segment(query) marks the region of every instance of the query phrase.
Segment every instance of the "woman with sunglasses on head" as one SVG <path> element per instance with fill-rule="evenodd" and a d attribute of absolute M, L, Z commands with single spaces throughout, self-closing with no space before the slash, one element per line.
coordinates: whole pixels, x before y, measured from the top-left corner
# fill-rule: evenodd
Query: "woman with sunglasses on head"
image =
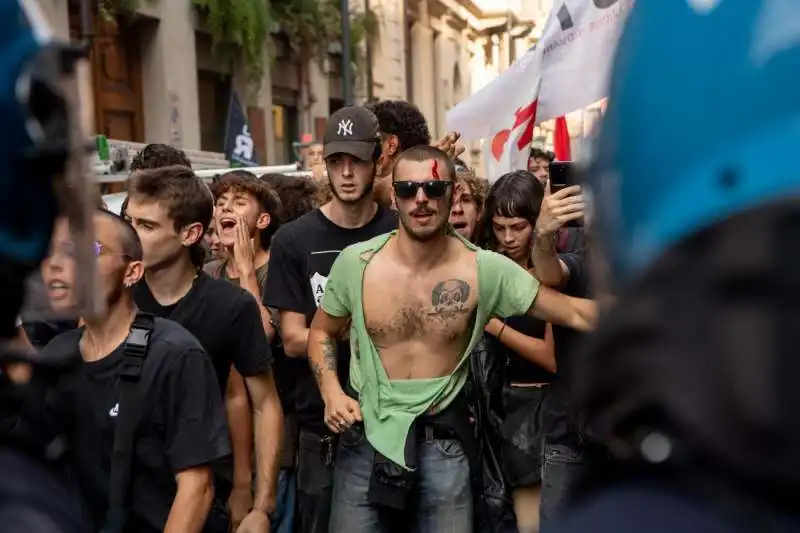
<path fill-rule="evenodd" d="M 543 436 L 541 415 L 547 390 L 556 369 L 551 326 L 543 321 L 528 315 L 510 316 L 498 326 L 497 318 L 487 328 L 494 351 L 506 360 L 505 385 L 502 393 L 504 414 L 503 429 L 504 445 L 503 454 L 503 468 L 511 486 L 519 533 L 531 533 L 539 530 L 539 506 L 541 490 L 541 465 Z M 479 246 L 505 255 L 523 268 L 532 272 L 532 249 L 533 231 L 544 193 L 543 185 L 528 171 L 515 171 L 502 176 L 491 186 L 486 199 L 482 217 L 477 229 L 476 241 Z"/>

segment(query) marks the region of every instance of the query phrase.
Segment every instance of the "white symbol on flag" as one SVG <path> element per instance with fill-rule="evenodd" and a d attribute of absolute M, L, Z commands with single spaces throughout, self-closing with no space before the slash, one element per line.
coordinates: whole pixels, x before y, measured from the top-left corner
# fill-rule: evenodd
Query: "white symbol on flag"
<path fill-rule="evenodd" d="M 337 134 L 341 136 L 349 136 L 353 135 L 353 123 L 351 120 L 347 120 L 343 119 L 338 123 L 338 127 Z"/>
<path fill-rule="evenodd" d="M 248 161 L 253 161 L 253 154 L 254 144 L 247 125 L 244 125 L 241 134 L 237 135 L 235 139 L 235 147 L 233 153 L 233 155 L 240 157 Z"/>
<path fill-rule="evenodd" d="M 117 403 L 116 405 L 109 410 L 109 416 L 112 417 L 117 417 L 119 413 L 119 403 Z"/>

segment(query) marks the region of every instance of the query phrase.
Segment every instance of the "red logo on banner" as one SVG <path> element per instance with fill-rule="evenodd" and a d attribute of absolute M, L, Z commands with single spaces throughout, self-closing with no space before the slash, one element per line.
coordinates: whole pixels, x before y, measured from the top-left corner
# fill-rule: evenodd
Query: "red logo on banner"
<path fill-rule="evenodd" d="M 532 141 L 536 114 L 538 103 L 538 98 L 526 106 L 518 109 L 515 113 L 515 122 L 511 128 L 502 130 L 496 134 L 492 140 L 491 151 L 496 161 L 500 160 L 511 132 L 519 126 L 526 125 L 517 142 L 517 149 L 524 150 Z"/>

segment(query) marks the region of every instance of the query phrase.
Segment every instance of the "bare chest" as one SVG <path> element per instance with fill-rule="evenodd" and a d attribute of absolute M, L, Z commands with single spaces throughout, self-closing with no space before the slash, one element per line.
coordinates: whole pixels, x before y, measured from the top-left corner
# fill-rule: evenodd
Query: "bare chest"
<path fill-rule="evenodd" d="M 453 269 L 420 278 L 389 269 L 368 269 L 364 279 L 363 308 L 368 333 L 376 346 L 387 348 L 405 342 L 422 341 L 432 348 L 461 341 L 471 330 L 472 316 L 477 306 L 477 281 L 475 273 L 467 269 Z"/>

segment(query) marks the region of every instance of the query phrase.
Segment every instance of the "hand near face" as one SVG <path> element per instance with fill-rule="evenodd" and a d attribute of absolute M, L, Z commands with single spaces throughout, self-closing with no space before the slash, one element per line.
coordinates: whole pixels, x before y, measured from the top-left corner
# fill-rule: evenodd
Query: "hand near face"
<path fill-rule="evenodd" d="M 243 217 L 238 217 L 235 229 L 235 238 L 233 250 L 234 260 L 240 275 L 244 275 L 248 274 L 254 270 L 255 253 L 253 247 L 252 241 L 247 230 L 247 224 Z"/>
<path fill-rule="evenodd" d="M 459 156 L 465 152 L 466 148 L 464 145 L 458 144 L 461 136 L 459 132 L 449 132 L 444 137 L 434 144 L 434 146 L 447 153 L 449 158 L 453 159 Z"/>

